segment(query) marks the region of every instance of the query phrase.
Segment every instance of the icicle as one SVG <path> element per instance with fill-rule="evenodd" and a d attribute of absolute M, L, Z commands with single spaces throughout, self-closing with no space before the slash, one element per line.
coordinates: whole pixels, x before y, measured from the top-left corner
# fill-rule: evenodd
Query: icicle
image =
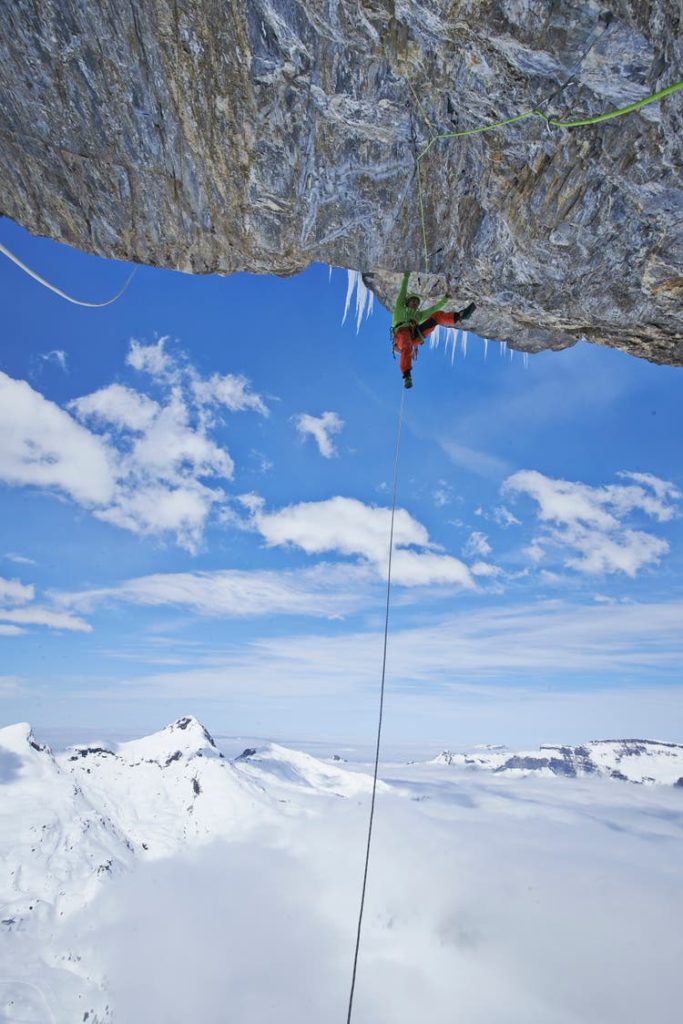
<path fill-rule="evenodd" d="M 484 341 L 484 349 L 485 361 L 486 361 L 488 353 L 489 338 L 485 338 Z"/>
<path fill-rule="evenodd" d="M 332 273 L 332 267 L 330 264 L 328 267 L 328 283 L 331 279 Z"/>
<path fill-rule="evenodd" d="M 462 343 L 463 357 L 467 357 L 467 347 L 469 332 L 464 330 L 462 333 Z"/>
<path fill-rule="evenodd" d="M 523 365 L 525 370 L 528 369 L 528 352 L 524 352 L 523 355 Z"/>
<path fill-rule="evenodd" d="M 357 276 L 356 293 L 356 333 L 359 333 L 360 326 L 367 299 L 367 290 L 362 279 L 362 275 L 359 272 Z"/>
<path fill-rule="evenodd" d="M 344 324 L 346 319 L 352 295 L 357 283 L 358 272 L 355 271 L 347 270 L 347 289 L 342 324 Z"/>
<path fill-rule="evenodd" d="M 455 331 L 452 339 L 451 354 L 451 365 L 454 365 L 455 358 L 456 356 L 457 342 L 461 332 L 459 331 Z"/>
<path fill-rule="evenodd" d="M 501 347 L 500 351 L 501 357 L 504 357 L 507 351 L 507 343 L 504 341 L 501 342 Z"/>
<path fill-rule="evenodd" d="M 510 355 L 510 360 L 512 363 L 514 356 L 514 349 L 510 348 L 512 349 L 509 349 Z"/>
<path fill-rule="evenodd" d="M 356 330 L 358 334 L 364 313 L 368 318 L 374 309 L 374 295 L 366 286 L 359 271 L 347 270 L 347 288 L 342 325 L 346 319 L 354 291 L 356 295 Z"/>
<path fill-rule="evenodd" d="M 448 344 L 448 336 L 442 326 L 438 325 L 429 336 L 429 344 L 431 349 L 438 348 L 443 343 L 447 350 Z"/>

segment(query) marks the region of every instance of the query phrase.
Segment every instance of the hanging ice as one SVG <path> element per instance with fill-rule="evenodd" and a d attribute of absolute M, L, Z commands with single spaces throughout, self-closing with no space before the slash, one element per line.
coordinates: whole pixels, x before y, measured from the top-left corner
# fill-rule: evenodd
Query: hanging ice
<path fill-rule="evenodd" d="M 485 361 L 486 361 L 488 353 L 488 349 L 489 339 L 485 337 L 484 342 L 484 349 Z"/>
<path fill-rule="evenodd" d="M 464 330 L 462 333 L 462 344 L 463 356 L 466 357 L 467 355 L 467 347 L 469 332 Z"/>
<path fill-rule="evenodd" d="M 364 313 L 366 317 L 371 315 L 374 305 L 374 294 L 368 289 L 363 281 L 361 272 L 357 271 L 347 270 L 347 289 L 342 324 L 345 322 L 354 290 L 356 294 L 356 330 L 358 334 Z"/>

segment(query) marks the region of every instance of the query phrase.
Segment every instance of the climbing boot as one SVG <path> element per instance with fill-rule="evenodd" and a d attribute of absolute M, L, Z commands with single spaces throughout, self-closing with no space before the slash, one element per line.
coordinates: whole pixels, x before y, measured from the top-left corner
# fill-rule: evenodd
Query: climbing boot
<path fill-rule="evenodd" d="M 472 302 L 467 306 L 458 312 L 458 320 L 465 320 L 469 318 L 475 310 L 476 306 L 474 302 Z"/>
<path fill-rule="evenodd" d="M 403 374 L 404 386 L 407 390 L 413 387 L 411 371 L 407 371 Z"/>

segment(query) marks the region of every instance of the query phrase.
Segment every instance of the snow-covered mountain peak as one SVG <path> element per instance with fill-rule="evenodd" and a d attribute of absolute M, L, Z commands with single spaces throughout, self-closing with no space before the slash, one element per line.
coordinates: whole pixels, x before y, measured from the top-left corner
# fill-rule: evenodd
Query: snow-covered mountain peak
<path fill-rule="evenodd" d="M 114 752 L 121 758 L 129 762 L 150 761 L 165 763 L 183 758 L 187 759 L 199 756 L 207 756 L 222 757 L 216 747 L 214 740 L 206 728 L 193 716 L 185 716 L 177 720 L 158 732 L 139 739 L 117 744 Z"/>
<path fill-rule="evenodd" d="M 0 728 L 0 748 L 8 753 L 24 757 L 31 751 L 50 753 L 49 749 L 46 745 L 38 743 L 35 738 L 30 723 L 23 722 Z"/>
<path fill-rule="evenodd" d="M 334 792 L 340 795 L 350 796 L 369 791 L 372 785 L 372 777 L 364 773 L 350 771 L 319 759 L 311 755 L 272 743 L 253 748 L 246 748 L 233 762 L 242 771 L 257 779 L 262 778 L 264 774 L 282 784 L 300 787 L 305 786 L 317 791 Z M 380 782 L 377 788 L 385 788 L 384 784 Z"/>

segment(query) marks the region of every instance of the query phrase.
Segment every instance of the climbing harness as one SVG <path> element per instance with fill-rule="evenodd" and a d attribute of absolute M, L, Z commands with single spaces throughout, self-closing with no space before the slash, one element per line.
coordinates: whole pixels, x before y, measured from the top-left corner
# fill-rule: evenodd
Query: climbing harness
<path fill-rule="evenodd" d="M 0 252 L 32 278 L 43 286 L 74 305 L 91 308 L 102 308 L 114 303 L 124 294 L 137 271 L 137 267 L 133 269 L 121 289 L 112 299 L 99 303 L 93 303 L 76 299 L 49 282 L 36 273 L 0 242 Z"/>
<path fill-rule="evenodd" d="M 384 702 L 391 588 L 393 545 L 400 449 L 403 419 L 405 391 L 402 387 L 399 411 L 393 474 L 392 502 L 386 594 L 386 605 L 381 678 L 373 778 L 371 801 L 367 837 L 365 859 L 352 974 L 348 1005 L 347 1024 L 351 1024 L 352 1009 L 355 989 L 368 874 L 376 795 L 381 742 Z"/>
<path fill-rule="evenodd" d="M 542 111 L 538 107 L 506 119 L 468 129 L 452 132 L 432 134 L 425 146 L 415 157 L 416 163 L 416 174 L 424 256 L 424 271 L 428 272 L 429 257 L 427 239 L 421 169 L 421 162 L 438 141 L 465 137 L 488 132 L 517 123 L 529 118 L 540 118 L 550 127 L 570 129 L 602 123 L 637 111 L 648 105 L 659 101 L 683 88 L 683 81 L 679 81 L 629 105 L 602 114 L 571 120 L 563 120 L 549 116 Z M 412 85 L 408 79 L 409 87 L 429 128 L 433 133 L 433 127 L 422 106 Z"/>

